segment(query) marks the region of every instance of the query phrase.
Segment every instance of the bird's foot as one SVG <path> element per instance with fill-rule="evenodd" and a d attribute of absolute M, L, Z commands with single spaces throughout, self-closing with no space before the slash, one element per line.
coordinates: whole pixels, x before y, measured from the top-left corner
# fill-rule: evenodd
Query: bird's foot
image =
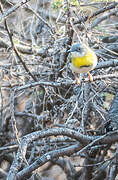
<path fill-rule="evenodd" d="M 76 81 L 79 86 L 81 84 L 80 80 L 78 76 L 78 73 L 76 73 L 75 76 Z"/>
<path fill-rule="evenodd" d="M 93 82 L 93 77 L 90 73 L 89 71 L 88 74 L 88 75 L 90 82 Z"/>

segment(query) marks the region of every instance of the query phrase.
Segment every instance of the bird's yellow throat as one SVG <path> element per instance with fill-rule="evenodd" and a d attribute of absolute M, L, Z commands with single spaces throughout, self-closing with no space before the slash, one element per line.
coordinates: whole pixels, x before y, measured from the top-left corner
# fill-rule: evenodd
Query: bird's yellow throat
<path fill-rule="evenodd" d="M 96 59 L 96 55 L 95 54 L 91 49 L 87 47 L 87 50 L 85 56 L 77 56 L 77 53 L 74 54 L 73 52 L 71 59 L 73 65 L 77 68 L 79 68 L 83 66 L 89 66 L 93 65 L 94 60 Z"/>

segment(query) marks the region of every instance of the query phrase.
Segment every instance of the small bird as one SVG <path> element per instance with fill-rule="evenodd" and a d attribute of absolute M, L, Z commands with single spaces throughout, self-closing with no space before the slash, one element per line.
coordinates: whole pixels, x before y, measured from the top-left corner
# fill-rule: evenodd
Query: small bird
<path fill-rule="evenodd" d="M 68 52 L 70 52 L 70 56 L 71 60 L 70 67 L 71 69 L 75 74 L 76 79 L 78 84 L 80 84 L 80 81 L 78 77 L 78 74 L 83 73 L 88 73 L 88 76 L 91 82 L 93 81 L 93 78 L 89 71 L 93 70 L 97 64 L 97 57 L 94 51 L 89 47 L 84 44 L 80 43 L 75 43 L 77 44 L 73 44 Z"/>

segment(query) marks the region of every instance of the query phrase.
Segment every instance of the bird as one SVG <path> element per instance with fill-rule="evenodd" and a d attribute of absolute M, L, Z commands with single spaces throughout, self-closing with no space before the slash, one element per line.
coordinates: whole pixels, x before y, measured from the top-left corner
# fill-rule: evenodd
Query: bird
<path fill-rule="evenodd" d="M 75 72 L 75 77 L 78 84 L 80 84 L 80 80 L 78 76 L 78 74 L 84 73 L 88 73 L 89 80 L 92 82 L 93 82 L 93 78 L 91 74 L 90 75 L 90 71 L 94 69 L 96 67 L 97 63 L 97 57 L 94 51 L 88 46 L 83 43 L 76 43 L 71 46 L 71 47 L 68 51 L 70 54 L 71 63 L 70 64 L 70 69 L 71 69 L 74 74 Z"/>

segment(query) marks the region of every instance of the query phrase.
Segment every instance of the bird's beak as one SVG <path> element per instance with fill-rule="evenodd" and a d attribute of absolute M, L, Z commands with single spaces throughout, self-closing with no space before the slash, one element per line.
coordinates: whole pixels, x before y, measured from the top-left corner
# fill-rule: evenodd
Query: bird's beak
<path fill-rule="evenodd" d="M 71 51 L 71 49 L 67 50 L 68 53 L 72 52 Z"/>

